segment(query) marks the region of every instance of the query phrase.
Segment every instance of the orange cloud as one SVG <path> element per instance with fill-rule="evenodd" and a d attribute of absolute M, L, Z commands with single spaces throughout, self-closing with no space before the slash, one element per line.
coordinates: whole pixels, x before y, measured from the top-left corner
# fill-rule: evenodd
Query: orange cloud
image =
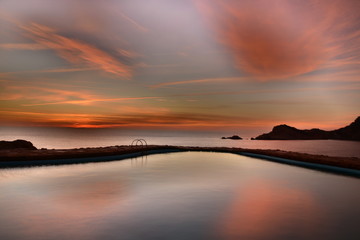
<path fill-rule="evenodd" d="M 1 118 L 0 122 L 5 125 L 10 126 L 49 126 L 60 127 L 83 128 L 112 128 L 116 127 L 135 128 L 170 128 L 174 129 L 178 128 L 193 129 L 214 129 L 214 127 L 221 128 L 234 128 L 238 129 L 239 127 L 256 128 L 269 126 L 269 130 L 273 126 L 284 122 L 276 122 L 273 120 L 257 120 L 252 118 L 244 119 L 246 118 L 232 117 L 230 121 L 226 116 L 219 115 L 184 113 L 175 113 L 167 109 L 153 107 L 144 111 L 144 108 L 136 107 L 121 106 L 116 110 L 107 114 L 85 113 L 61 113 L 17 111 L 0 111 Z M 314 123 L 308 123 L 305 127 L 303 122 L 295 122 L 287 121 L 286 123 L 299 128 L 307 128 L 314 127 Z M 342 126 L 344 126 L 344 122 L 348 123 L 349 121 L 334 122 L 332 125 L 315 125 L 318 127 L 332 129 Z"/>
<path fill-rule="evenodd" d="M 21 28 L 24 29 L 28 34 L 28 36 L 39 44 L 48 48 L 55 50 L 59 56 L 70 62 L 74 64 L 84 64 L 89 66 L 98 68 L 106 72 L 111 73 L 115 75 L 127 78 L 131 76 L 131 68 L 116 59 L 107 53 L 91 45 L 84 42 L 66 37 L 61 35 L 57 33 L 55 29 L 40 24 L 32 23 L 26 26 L 22 24 Z"/>
<path fill-rule="evenodd" d="M 256 78 L 264 80 L 286 78 L 314 71 L 331 62 L 332 65 L 343 62 L 354 61 L 349 55 L 354 49 L 358 54 L 359 32 L 357 15 L 358 8 L 351 5 L 351 1 L 318 1 L 264 0 L 195 0 L 201 11 L 207 19 L 210 25 L 216 34 L 220 42 L 226 46 L 234 57 L 237 65 L 240 69 Z"/>
<path fill-rule="evenodd" d="M 32 104 L 24 104 L 21 106 L 33 106 L 48 105 L 67 104 L 86 105 L 91 103 L 100 102 L 109 102 L 135 100 L 154 99 L 160 98 L 158 97 L 126 97 L 124 98 L 95 98 L 80 100 L 72 100 L 53 102 L 42 103 Z"/>
<path fill-rule="evenodd" d="M 231 123 L 222 116 L 206 114 L 180 113 L 175 113 L 163 108 L 151 108 L 151 111 L 144 111 L 144 107 L 124 107 L 120 106 L 116 114 L 114 112 L 107 114 L 97 114 L 93 113 L 89 114 L 65 113 L 32 112 L 22 111 L 0 111 L 3 116 L 0 120 L 3 123 L 7 125 L 21 125 L 22 123 L 26 123 L 26 125 L 41 126 L 72 127 L 76 128 L 83 127 L 101 128 L 114 127 L 148 127 L 195 128 L 201 127 L 204 128 L 212 128 L 215 126 L 224 126 L 239 125 L 239 119 L 234 119 Z"/>
<path fill-rule="evenodd" d="M 4 92 L 0 98 L 0 100 L 26 100 L 27 102 L 31 101 L 35 101 L 43 103 L 58 101 L 66 101 L 70 99 L 87 100 L 95 98 L 99 96 L 83 91 L 82 92 L 76 91 L 65 90 L 50 88 L 41 87 L 21 86 L 6 86 Z"/>
<path fill-rule="evenodd" d="M 23 86 L 7 86 L 5 92 L 1 95 L 0 100 L 26 100 L 27 103 L 20 106 L 26 106 L 24 107 L 33 106 L 56 105 L 61 104 L 84 105 L 90 105 L 94 103 L 101 102 L 115 102 L 136 100 L 153 99 L 160 99 L 160 97 L 131 97 L 109 98 L 105 98 L 95 94 L 85 91 L 75 91 L 41 87 Z M 29 103 L 29 99 L 33 103 Z"/>

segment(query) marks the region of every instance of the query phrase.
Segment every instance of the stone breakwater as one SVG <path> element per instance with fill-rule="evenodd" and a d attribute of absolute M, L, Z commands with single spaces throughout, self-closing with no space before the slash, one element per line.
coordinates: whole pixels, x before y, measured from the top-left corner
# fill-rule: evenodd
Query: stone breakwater
<path fill-rule="evenodd" d="M 356 170 L 360 170 L 360 158 L 352 157 L 333 157 L 327 156 L 277 150 L 249 149 L 239 148 L 213 147 L 188 147 L 178 146 L 156 145 L 151 145 L 147 146 L 118 146 L 91 148 L 67 149 L 44 149 L 32 150 L 24 149 L 0 150 L 0 168 L 9 167 L 34 166 L 47 165 L 66 164 L 90 162 L 109 161 L 117 160 L 155 153 L 170 152 L 193 151 L 198 151 L 219 152 L 240 154 L 245 155 L 250 153 L 254 157 L 271 156 L 269 157 L 299 161 L 301 163 L 318 164 Z M 300 164 L 292 164 L 295 165 L 302 165 Z"/>

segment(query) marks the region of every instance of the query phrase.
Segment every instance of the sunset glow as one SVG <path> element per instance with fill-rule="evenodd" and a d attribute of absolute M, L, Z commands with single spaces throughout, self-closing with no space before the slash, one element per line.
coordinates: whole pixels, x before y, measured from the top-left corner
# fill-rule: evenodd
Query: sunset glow
<path fill-rule="evenodd" d="M 268 129 L 277 124 L 285 123 L 300 128 L 317 128 L 333 129 L 347 125 L 360 114 L 360 2 L 355 0 L 313 0 L 303 1 L 281 0 L 196 0 L 174 1 L 163 0 L 141 1 L 33 0 L 3 0 L 0 4 L 0 125 L 5 126 L 40 126 L 86 128 L 130 128 L 205 129 L 224 128 L 236 130 L 256 128 Z"/>

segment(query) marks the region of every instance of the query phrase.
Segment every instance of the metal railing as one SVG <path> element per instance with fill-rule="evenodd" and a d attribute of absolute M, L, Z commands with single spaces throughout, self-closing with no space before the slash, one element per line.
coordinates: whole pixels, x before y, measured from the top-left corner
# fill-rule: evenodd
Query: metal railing
<path fill-rule="evenodd" d="M 136 139 L 132 141 L 131 146 L 147 146 L 147 144 L 146 140 L 142 139 Z"/>

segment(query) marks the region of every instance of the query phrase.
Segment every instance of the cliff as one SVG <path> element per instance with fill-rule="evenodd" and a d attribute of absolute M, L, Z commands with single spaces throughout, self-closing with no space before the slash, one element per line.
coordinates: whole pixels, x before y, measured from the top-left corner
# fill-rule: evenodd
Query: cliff
<path fill-rule="evenodd" d="M 347 126 L 336 130 L 328 131 L 323 130 L 319 129 L 301 130 L 284 124 L 280 125 L 274 127 L 271 132 L 263 134 L 255 138 L 257 140 L 313 140 L 326 139 L 343 140 L 347 140 L 360 141 L 360 116 L 353 122 Z"/>

